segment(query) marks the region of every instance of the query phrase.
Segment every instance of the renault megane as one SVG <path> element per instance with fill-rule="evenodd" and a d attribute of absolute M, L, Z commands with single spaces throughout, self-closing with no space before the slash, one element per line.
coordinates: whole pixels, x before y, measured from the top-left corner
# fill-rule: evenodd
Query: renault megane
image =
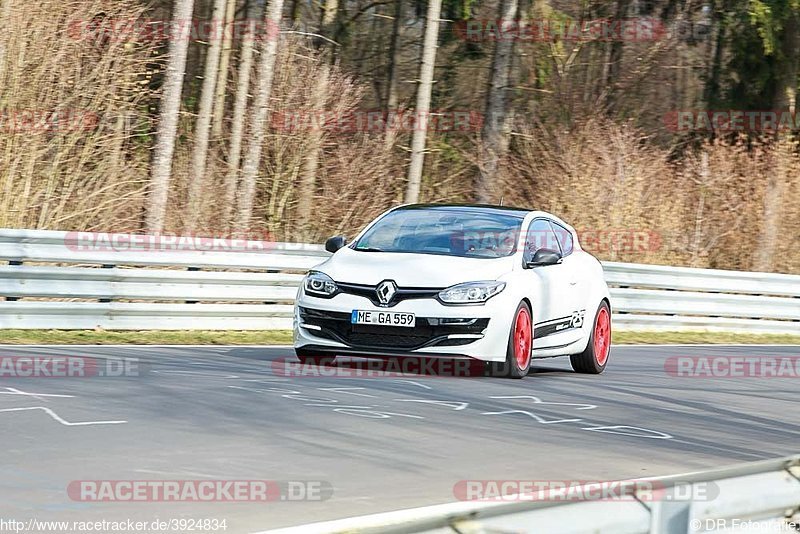
<path fill-rule="evenodd" d="M 611 340 L 611 302 L 600 262 L 581 248 L 576 231 L 558 217 L 545 212 L 497 206 L 428 204 L 403 206 L 389 210 L 373 221 L 348 245 L 342 237 L 330 238 L 325 248 L 334 255 L 308 273 L 298 291 L 294 315 L 294 345 L 297 356 L 305 363 L 331 361 L 338 355 L 375 356 L 466 357 L 487 362 L 491 374 L 519 378 L 527 375 L 532 359 L 569 356 L 575 372 L 600 374 L 608 364 Z"/>

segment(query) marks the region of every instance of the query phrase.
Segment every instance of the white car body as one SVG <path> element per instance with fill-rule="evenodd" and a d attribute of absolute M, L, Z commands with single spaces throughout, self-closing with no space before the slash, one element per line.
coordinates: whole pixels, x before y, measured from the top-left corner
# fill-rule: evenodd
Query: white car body
<path fill-rule="evenodd" d="M 294 348 L 335 354 L 383 356 L 417 354 L 421 356 L 463 356 L 489 362 L 502 362 L 506 360 L 509 337 L 518 305 L 524 300 L 529 304 L 533 328 L 532 358 L 544 358 L 582 353 L 590 342 L 595 314 L 604 299 L 610 307 L 610 298 L 600 262 L 581 248 L 575 230 L 559 218 L 542 211 L 513 210 L 523 219 L 517 245 L 511 256 L 495 258 L 477 258 L 402 252 L 365 252 L 354 250 L 351 245 L 340 249 L 312 270 L 328 275 L 338 285 L 358 285 L 360 294 L 343 291 L 328 299 L 308 294 L 303 283 L 297 294 L 294 317 Z M 375 338 L 381 347 L 323 333 L 319 325 L 302 309 L 350 315 L 354 310 L 391 311 L 412 313 L 418 318 L 455 319 L 489 319 L 485 329 L 467 335 L 449 334 L 443 341 L 411 349 L 386 345 L 390 338 Z M 465 282 L 493 280 L 505 282 L 505 288 L 482 304 L 447 305 L 434 298 L 411 298 L 386 306 L 365 295 L 365 287 L 374 288 L 386 280 L 394 281 L 398 289 L 411 288 L 440 290 Z M 532 222 L 541 219 L 552 222 L 567 230 L 573 239 L 573 250 L 557 264 L 533 267 L 526 266 L 523 257 Z M 382 326 L 380 332 L 395 332 L 402 337 L 408 329 L 402 327 Z M 381 215 L 361 232 L 354 243 L 386 214 L 409 206 L 400 206 Z M 462 206 L 466 209 L 491 209 L 505 211 L 511 208 L 475 206 Z M 443 208 L 459 209 L 455 204 Z"/>

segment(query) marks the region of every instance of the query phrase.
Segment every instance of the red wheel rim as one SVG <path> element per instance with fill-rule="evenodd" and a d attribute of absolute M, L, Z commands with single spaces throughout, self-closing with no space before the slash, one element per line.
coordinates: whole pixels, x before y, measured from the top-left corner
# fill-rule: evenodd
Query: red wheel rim
<path fill-rule="evenodd" d="M 607 360 L 610 348 L 610 321 L 609 314 L 606 308 L 601 308 L 598 313 L 594 333 L 594 350 L 597 362 L 601 366 L 605 364 Z"/>
<path fill-rule="evenodd" d="M 514 352 L 516 361 L 518 366 L 521 370 L 525 370 L 529 366 L 531 353 L 531 319 L 530 314 L 526 308 L 519 309 L 516 319 L 514 330 Z"/>

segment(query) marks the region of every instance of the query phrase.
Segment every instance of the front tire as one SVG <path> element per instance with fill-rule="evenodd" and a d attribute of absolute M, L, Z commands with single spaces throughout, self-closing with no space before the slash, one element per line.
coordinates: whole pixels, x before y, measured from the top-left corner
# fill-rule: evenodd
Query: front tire
<path fill-rule="evenodd" d="M 571 364 L 575 372 L 585 374 L 599 374 L 603 372 L 608 363 L 611 345 L 611 326 L 610 309 L 608 303 L 604 300 L 600 304 L 595 317 L 588 345 L 582 353 L 570 356 Z"/>
<path fill-rule="evenodd" d="M 297 348 L 295 351 L 297 357 L 303 365 L 312 365 L 321 366 L 332 365 L 336 359 L 336 355 L 327 355 L 321 354 L 317 351 L 311 351 L 301 348 Z"/>
<path fill-rule="evenodd" d="M 502 362 L 490 362 L 491 376 L 496 376 L 520 379 L 528 374 L 530 366 L 533 336 L 531 309 L 526 302 L 522 301 L 518 306 L 510 329 L 506 360 Z"/>

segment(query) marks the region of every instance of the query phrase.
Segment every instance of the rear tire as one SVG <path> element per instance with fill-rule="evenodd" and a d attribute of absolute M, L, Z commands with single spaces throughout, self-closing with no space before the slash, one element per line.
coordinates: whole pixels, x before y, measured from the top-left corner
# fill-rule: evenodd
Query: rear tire
<path fill-rule="evenodd" d="M 530 367 L 533 338 L 532 319 L 530 308 L 526 302 L 522 301 L 518 306 L 510 330 L 505 362 L 490 362 L 489 371 L 492 376 L 520 379 L 527 375 Z"/>
<path fill-rule="evenodd" d="M 604 300 L 600 305 L 595 316 L 589 341 L 587 346 L 584 352 L 570 356 L 571 364 L 575 372 L 585 374 L 599 374 L 603 372 L 607 366 L 610 355 L 611 343 L 611 324 L 610 309 L 608 303 Z"/>
<path fill-rule="evenodd" d="M 298 348 L 295 351 L 297 357 L 303 365 L 312 365 L 321 366 L 332 365 L 336 359 L 336 355 L 330 355 L 322 354 L 318 351 L 314 351 Z"/>

